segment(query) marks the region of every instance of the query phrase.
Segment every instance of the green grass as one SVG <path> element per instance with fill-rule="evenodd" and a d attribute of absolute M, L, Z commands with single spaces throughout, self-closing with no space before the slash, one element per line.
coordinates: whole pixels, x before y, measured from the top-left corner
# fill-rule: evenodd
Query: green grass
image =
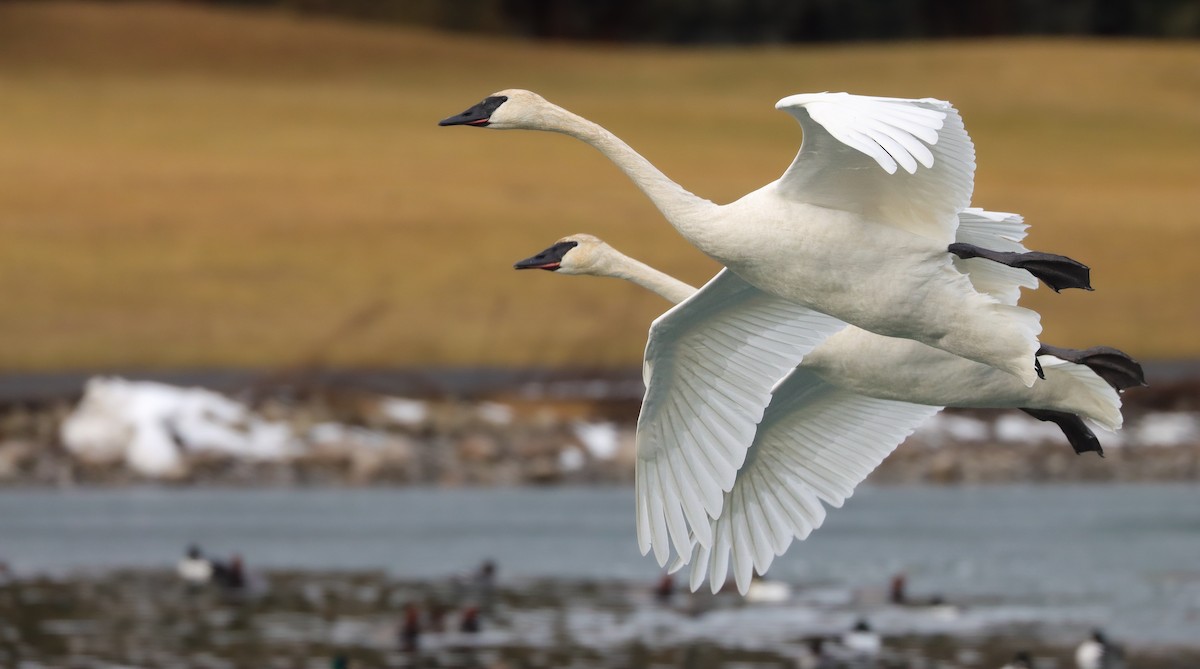
<path fill-rule="evenodd" d="M 1029 293 L 1025 303 L 1043 312 L 1046 341 L 1067 346 L 1113 344 L 1144 358 L 1196 356 L 1200 345 L 1200 46 L 1187 42 L 1017 40 L 710 50 L 530 43 L 165 4 L 0 4 L 0 281 L 0 369 L 288 365 L 316 355 L 335 365 L 480 364 L 636 364 L 647 324 L 666 304 L 622 283 L 513 272 L 509 265 L 571 232 L 590 232 L 673 274 L 699 284 L 716 268 L 679 238 L 626 179 L 594 150 L 562 136 L 435 127 L 437 121 L 504 87 L 527 87 L 612 129 L 690 190 L 721 203 L 778 177 L 800 144 L 799 126 L 771 106 L 786 93 L 826 90 L 950 99 L 960 108 L 979 152 L 975 205 L 1023 213 L 1032 225 L 1029 247 L 1071 255 L 1091 265 L 1096 293 Z"/>

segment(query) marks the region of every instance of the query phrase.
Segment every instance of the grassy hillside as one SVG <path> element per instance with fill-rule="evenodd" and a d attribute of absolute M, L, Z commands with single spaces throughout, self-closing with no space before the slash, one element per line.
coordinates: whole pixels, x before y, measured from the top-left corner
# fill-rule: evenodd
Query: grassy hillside
<path fill-rule="evenodd" d="M 665 307 L 658 299 L 616 282 L 513 272 L 509 265 L 571 232 L 589 231 L 664 269 L 698 284 L 716 268 L 680 239 L 623 176 L 592 149 L 562 136 L 435 127 L 437 121 L 504 87 L 527 87 L 612 129 L 694 193 L 725 202 L 779 176 L 800 144 L 799 126 L 771 105 L 786 93 L 827 90 L 945 98 L 957 103 L 978 146 L 976 205 L 1024 213 L 1033 226 L 1029 246 L 1071 255 L 1092 265 L 1096 292 L 1055 295 L 1043 288 L 1026 299 L 1044 314 L 1045 340 L 1062 345 L 1113 344 L 1146 358 L 1197 355 L 1200 346 L 1200 46 L 1194 43 L 1003 41 L 713 50 L 687 50 L 522 43 L 257 14 L 149 4 L 0 4 L 0 279 L 3 288 L 0 370 L 290 364 L 314 355 L 338 365 L 637 363 L 649 321 Z"/>

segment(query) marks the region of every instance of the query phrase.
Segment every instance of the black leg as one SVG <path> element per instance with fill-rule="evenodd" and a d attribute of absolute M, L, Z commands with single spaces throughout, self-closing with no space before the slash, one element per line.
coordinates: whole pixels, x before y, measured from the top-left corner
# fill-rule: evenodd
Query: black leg
<path fill-rule="evenodd" d="M 1071 349 L 1042 344 L 1038 351 L 1038 355 L 1050 355 L 1073 363 L 1086 365 L 1114 388 L 1118 390 L 1147 385 L 1141 365 L 1135 360 L 1120 350 L 1111 347 L 1099 346 L 1086 349 Z"/>
<path fill-rule="evenodd" d="M 1065 256 L 1039 252 L 1027 252 L 1023 253 L 994 251 L 966 243 L 956 242 L 948 246 L 949 252 L 963 259 L 982 258 L 1012 267 L 1026 270 L 1056 292 L 1069 288 L 1080 288 L 1086 290 L 1093 290 L 1090 284 L 1090 267 Z"/>
<path fill-rule="evenodd" d="M 1102 447 L 1098 439 L 1095 435 L 1077 415 L 1049 410 L 1022 408 L 1022 411 L 1041 421 L 1053 422 L 1061 429 L 1076 453 L 1081 454 L 1089 451 L 1098 453 L 1100 457 L 1104 457 Z"/>

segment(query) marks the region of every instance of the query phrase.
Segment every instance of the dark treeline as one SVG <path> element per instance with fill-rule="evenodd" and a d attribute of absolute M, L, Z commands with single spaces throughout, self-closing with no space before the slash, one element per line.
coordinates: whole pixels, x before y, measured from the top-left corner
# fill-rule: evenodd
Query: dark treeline
<path fill-rule="evenodd" d="M 338 15 L 359 19 L 417 24 L 447 29 L 553 39 L 682 43 L 757 43 L 940 38 L 1015 35 L 1053 35 L 1200 38 L 1200 0 L 984 0 L 962 1 L 916 0 L 198 0 L 211 3 L 282 7 L 302 12 Z"/>

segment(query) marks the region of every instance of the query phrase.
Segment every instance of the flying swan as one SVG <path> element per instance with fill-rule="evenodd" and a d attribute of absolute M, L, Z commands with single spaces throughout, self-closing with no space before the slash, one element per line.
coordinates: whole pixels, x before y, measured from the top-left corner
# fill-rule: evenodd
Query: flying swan
<path fill-rule="evenodd" d="M 746 593 L 753 571 L 764 574 L 776 555 L 782 554 L 794 538 L 802 540 L 823 523 L 825 511 L 820 502 L 839 508 L 857 485 L 924 420 L 946 406 L 981 408 L 1019 408 L 1040 419 L 1056 422 L 1077 452 L 1102 452 L 1100 443 L 1081 416 L 1113 431 L 1122 425 L 1118 390 L 1145 383 L 1140 366 L 1124 353 L 1104 346 L 1081 351 L 1048 347 L 1039 358 L 1047 378 L 1030 389 L 1005 372 L 909 340 L 885 337 L 849 326 L 822 342 L 776 387 L 732 489 L 725 494 L 721 515 L 710 524 L 715 543 L 711 550 L 697 544 L 671 566 L 677 569 L 691 562 L 690 585 L 695 591 L 707 577 L 714 593 L 724 584 L 730 566 L 739 591 Z M 568 274 L 623 278 L 678 304 L 696 292 L 695 288 L 623 254 L 593 235 L 577 234 L 563 238 L 543 252 L 515 264 L 516 269 L 543 269 Z M 960 214 L 959 238 L 1020 254 L 1026 227 L 1019 216 L 969 208 Z M 1030 275 L 979 261 L 958 261 L 976 287 L 1014 304 L 1021 287 L 1037 287 Z"/>
<path fill-rule="evenodd" d="M 638 424 L 637 449 L 646 466 L 638 471 L 638 540 L 643 554 L 653 549 L 660 564 L 667 560 L 666 536 L 680 553 L 689 550 L 692 533 L 701 545 L 712 546 L 708 519 L 720 516 L 724 492 L 730 490 L 776 381 L 795 367 L 813 347 L 848 323 L 879 334 L 912 339 L 1015 375 L 1027 387 L 1034 383 L 1040 319 L 1035 312 L 1007 304 L 977 290 L 953 265 L 954 254 L 991 254 L 1000 262 L 1021 262 L 986 248 L 952 249 L 959 212 L 968 205 L 973 185 L 974 149 L 955 109 L 943 101 L 864 97 L 839 93 L 789 96 L 776 105 L 799 119 L 804 135 L 801 151 L 781 178 L 727 205 L 718 205 L 685 191 L 609 131 L 526 90 L 503 90 L 439 124 L 555 131 L 580 139 L 601 151 L 630 177 L 685 239 L 727 268 L 692 297 L 654 322 L 643 368 L 647 390 Z M 1078 284 L 1086 287 L 1086 268 L 1038 257 Z"/>

